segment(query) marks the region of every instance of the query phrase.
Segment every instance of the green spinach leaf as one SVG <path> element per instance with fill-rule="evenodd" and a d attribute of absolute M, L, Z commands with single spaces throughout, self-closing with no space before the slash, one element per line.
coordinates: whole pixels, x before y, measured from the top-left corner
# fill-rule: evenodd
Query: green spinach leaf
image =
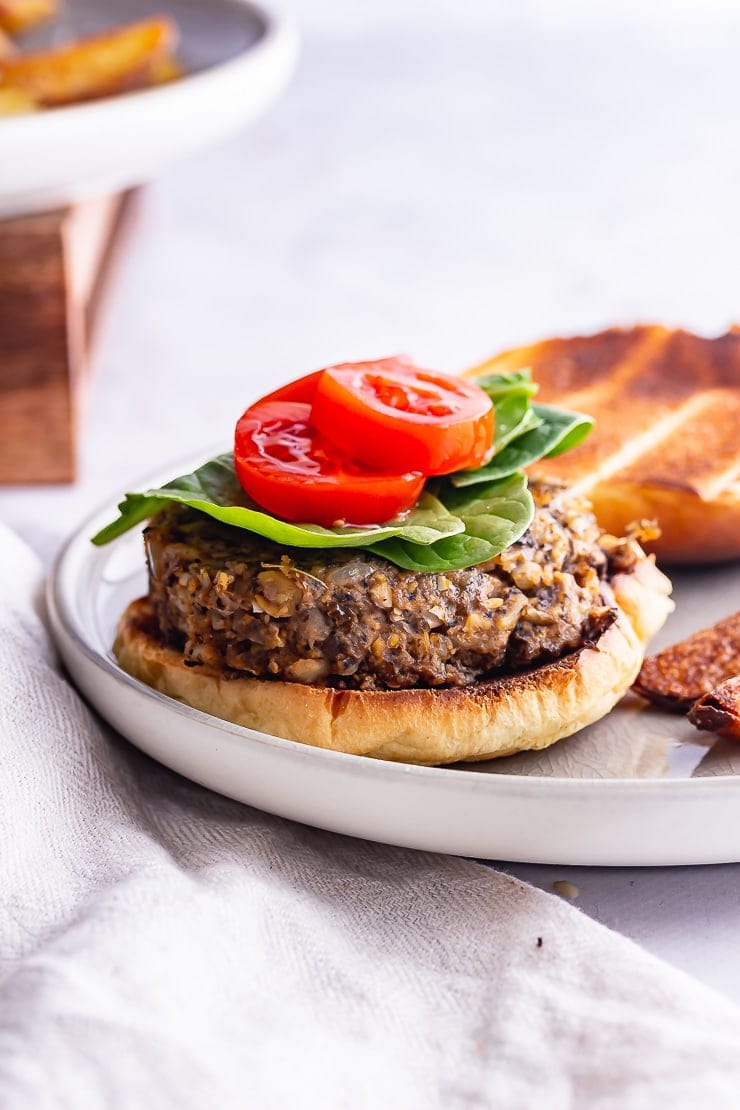
<path fill-rule="evenodd" d="M 490 462 L 475 470 L 458 472 L 450 480 L 455 487 L 462 488 L 504 479 L 544 457 L 553 457 L 575 446 L 583 440 L 593 427 L 594 419 L 583 414 L 558 409 L 550 405 L 532 404 L 532 410 L 540 422 L 538 426 L 509 442 L 507 446 L 493 457 Z"/>
<path fill-rule="evenodd" d="M 423 547 L 411 544 L 399 536 L 371 545 L 369 549 L 376 552 L 405 569 L 420 571 L 440 572 L 475 565 L 494 557 L 519 539 L 530 525 L 534 514 L 534 503 L 524 474 L 517 474 L 501 482 L 491 482 L 474 490 L 459 490 L 445 482 L 438 495 L 449 510 L 464 523 L 465 531 Z"/>
<path fill-rule="evenodd" d="M 402 520 L 379 526 L 325 528 L 314 524 L 294 524 L 279 519 L 257 507 L 242 490 L 235 473 L 232 456 L 225 454 L 207 462 L 193 473 L 176 478 L 159 489 L 127 494 L 119 506 L 120 517 L 101 530 L 92 540 L 97 545 L 105 544 L 154 514 L 169 502 L 179 503 L 198 510 L 225 524 L 244 529 L 278 543 L 294 547 L 323 548 L 365 546 L 378 540 L 398 535 L 417 545 L 427 545 L 464 531 L 464 524 L 449 512 L 431 492 L 425 490 L 414 508 Z"/>

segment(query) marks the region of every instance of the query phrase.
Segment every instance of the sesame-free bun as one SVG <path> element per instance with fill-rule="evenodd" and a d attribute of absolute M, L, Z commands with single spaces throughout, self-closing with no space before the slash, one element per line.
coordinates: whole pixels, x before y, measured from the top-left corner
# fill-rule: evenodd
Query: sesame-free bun
<path fill-rule="evenodd" d="M 540 388 L 537 400 L 591 414 L 597 423 L 583 444 L 559 457 L 543 460 L 529 470 L 533 476 L 560 479 L 588 498 L 603 529 L 621 536 L 632 521 L 655 519 L 662 533 L 649 547 L 663 562 L 679 564 L 705 563 L 740 559 L 740 328 L 713 339 L 657 326 L 641 326 L 628 329 L 613 328 L 591 336 L 549 340 L 507 351 L 469 372 L 473 376 L 529 369 Z"/>
<path fill-rule="evenodd" d="M 603 717 L 630 687 L 641 665 L 645 642 L 660 628 L 671 609 L 670 584 L 649 558 L 641 559 L 632 572 L 615 575 L 610 584 L 617 607 L 617 620 L 592 643 L 548 664 L 463 687 L 377 691 L 345 690 L 249 677 L 204 666 L 186 667 L 182 653 L 163 642 L 148 598 L 132 601 L 120 621 L 114 650 L 122 669 L 155 689 L 194 708 L 239 725 L 325 749 L 397 761 L 430 765 L 482 760 L 530 749 L 542 749 Z"/>

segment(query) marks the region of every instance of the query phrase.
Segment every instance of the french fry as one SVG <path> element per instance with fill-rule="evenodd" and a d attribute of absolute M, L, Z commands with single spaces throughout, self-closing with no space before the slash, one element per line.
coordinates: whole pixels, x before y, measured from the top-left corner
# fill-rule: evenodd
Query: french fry
<path fill-rule="evenodd" d="M 24 90 L 11 87 L 0 87 L 0 117 L 26 114 L 38 110 L 39 106 L 37 102 Z"/>
<path fill-rule="evenodd" d="M 51 18 L 59 12 L 59 0 L 0 0 L 0 29 L 10 34 L 16 34 L 24 31 Z"/>
<path fill-rule="evenodd" d="M 9 36 L 4 31 L 0 30 L 0 61 L 10 57 L 16 53 L 16 49 L 15 45 Z"/>
<path fill-rule="evenodd" d="M 0 62 L 0 84 L 22 90 L 43 106 L 54 106 L 73 103 L 142 87 L 150 83 L 158 65 L 171 56 L 177 37 L 176 26 L 167 16 L 161 16 L 114 29 L 108 32 L 46 51 L 19 55 Z"/>
<path fill-rule="evenodd" d="M 153 85 L 166 84 L 178 79 L 184 75 L 184 70 L 180 62 L 174 56 L 170 55 L 153 65 L 150 75 L 149 83 Z"/>

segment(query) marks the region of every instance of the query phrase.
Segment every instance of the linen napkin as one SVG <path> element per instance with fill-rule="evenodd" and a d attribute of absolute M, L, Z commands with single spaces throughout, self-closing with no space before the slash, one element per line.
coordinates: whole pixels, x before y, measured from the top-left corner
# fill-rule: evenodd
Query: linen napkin
<path fill-rule="evenodd" d="M 152 762 L 114 734 L 89 710 L 59 669 L 40 614 L 41 573 L 34 557 L 10 532 L 0 530 L 0 1106 L 7 1108 L 295 1108 L 552 1108 L 737 1107 L 740 1102 L 740 1010 L 563 902 L 481 864 L 333 836 L 277 819 L 205 791 Z"/>

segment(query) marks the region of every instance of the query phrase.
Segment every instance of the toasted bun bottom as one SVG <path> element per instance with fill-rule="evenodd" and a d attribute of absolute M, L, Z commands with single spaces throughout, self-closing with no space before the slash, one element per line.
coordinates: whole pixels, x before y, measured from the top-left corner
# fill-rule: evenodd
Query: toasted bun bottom
<path fill-rule="evenodd" d="M 113 650 L 125 671 L 166 695 L 219 718 L 269 734 L 336 751 L 398 761 L 430 765 L 482 760 L 530 749 L 541 749 L 603 717 L 629 688 L 641 665 L 645 641 L 661 627 L 672 608 L 669 582 L 647 558 L 631 573 L 616 576 L 611 583 L 618 606 L 618 620 L 590 647 L 584 647 L 552 663 L 466 687 L 371 692 L 339 689 L 230 675 L 204 666 L 185 667 L 182 654 L 163 642 L 148 598 L 131 602 L 121 620 Z"/>

